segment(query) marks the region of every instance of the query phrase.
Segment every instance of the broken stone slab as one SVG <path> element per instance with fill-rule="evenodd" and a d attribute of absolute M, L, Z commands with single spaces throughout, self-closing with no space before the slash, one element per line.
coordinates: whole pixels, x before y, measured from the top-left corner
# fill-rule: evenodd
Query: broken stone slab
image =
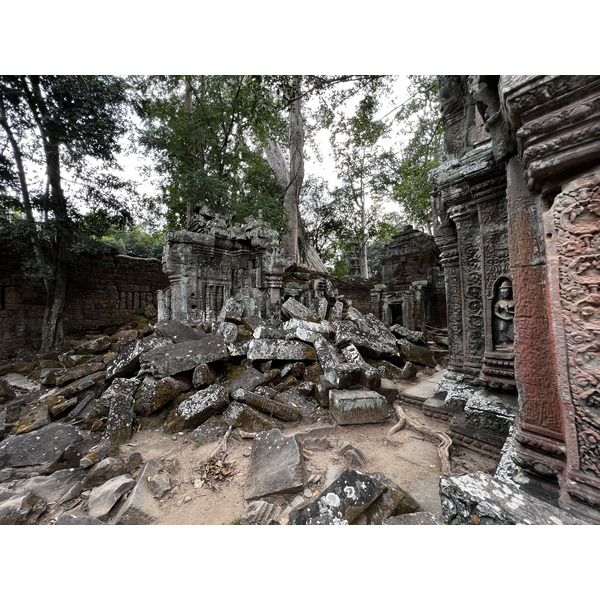
<path fill-rule="evenodd" d="M 227 347 L 230 357 L 239 357 L 246 356 L 248 352 L 249 346 L 250 341 L 238 341 L 233 343 L 227 343 Z"/>
<path fill-rule="evenodd" d="M 151 478 L 148 482 L 148 487 L 154 498 L 160 499 L 172 489 L 171 480 L 167 472 L 161 472 Z"/>
<path fill-rule="evenodd" d="M 140 366 L 143 371 L 159 377 L 172 376 L 185 371 L 191 371 L 200 364 L 211 363 L 228 358 L 227 344 L 222 336 L 214 335 L 202 339 L 183 342 L 153 349 L 144 353 L 139 356 Z"/>
<path fill-rule="evenodd" d="M 262 324 L 255 329 L 254 329 L 252 337 L 259 340 L 282 340 L 286 338 L 286 333 L 284 329 L 276 327 L 269 326 L 265 324 Z"/>
<path fill-rule="evenodd" d="M 360 384 L 362 372 L 360 365 L 348 363 L 341 363 L 330 368 L 324 369 L 324 376 L 332 385 L 337 390 L 350 388 L 351 387 Z"/>
<path fill-rule="evenodd" d="M 228 425 L 249 432 L 265 431 L 275 427 L 275 423 L 265 415 L 245 404 L 237 401 L 232 401 L 223 414 L 223 418 Z"/>
<path fill-rule="evenodd" d="M 214 335 L 222 336 L 226 343 L 227 344 L 233 344 L 237 342 L 238 338 L 238 327 L 233 323 L 227 321 L 223 322 L 219 322 L 215 330 Z"/>
<path fill-rule="evenodd" d="M 107 380 L 107 371 L 100 371 L 100 372 L 92 374 L 67 385 L 56 392 L 56 394 L 67 398 L 74 396 L 80 397 L 80 395 L 87 390 L 92 391 L 101 391 L 105 388 L 105 384 Z"/>
<path fill-rule="evenodd" d="M 300 417 L 300 410 L 271 398 L 248 391 L 242 388 L 237 388 L 231 395 L 232 399 L 243 403 L 267 415 L 286 421 L 297 421 Z"/>
<path fill-rule="evenodd" d="M 414 331 L 404 327 L 398 324 L 394 324 L 389 327 L 389 331 L 393 333 L 396 337 L 405 339 L 414 344 L 427 345 L 427 341 L 425 337 L 424 333 L 418 331 Z"/>
<path fill-rule="evenodd" d="M 161 379 L 157 379 L 151 375 L 147 375 L 142 382 L 135 393 L 135 398 L 134 409 L 136 414 L 144 416 L 154 413 L 183 393 L 190 390 L 191 386 L 189 381 L 182 377 L 165 377 Z"/>
<path fill-rule="evenodd" d="M 335 343 L 339 348 L 343 348 L 349 344 L 353 344 L 365 357 L 377 359 L 395 357 L 400 359 L 400 354 L 396 346 L 395 339 L 393 344 L 384 338 L 369 334 L 362 331 L 353 323 L 347 320 L 337 322 L 336 327 Z"/>
<path fill-rule="evenodd" d="M 389 405 L 392 405 L 398 398 L 398 388 L 396 384 L 388 379 L 382 377 L 380 387 L 377 392 L 385 397 Z"/>
<path fill-rule="evenodd" d="M 189 428 L 193 428 L 198 426 L 212 416 L 223 412 L 227 407 L 229 403 L 229 399 L 228 394 L 225 388 L 218 384 L 213 384 L 204 390 L 200 390 L 182 402 L 176 410 L 176 420 L 180 427 Z"/>
<path fill-rule="evenodd" d="M 0 445 L 0 469 L 32 466 L 52 463 L 59 459 L 67 447 L 83 439 L 78 428 L 72 425 L 57 423 L 53 423 L 33 432 L 7 438 Z"/>
<path fill-rule="evenodd" d="M 322 336 L 318 336 L 313 342 L 313 343 L 317 358 L 324 372 L 327 370 L 332 368 L 341 363 L 341 360 L 334 346 Z"/>
<path fill-rule="evenodd" d="M 428 348 L 419 346 L 404 339 L 397 339 L 397 345 L 401 355 L 405 361 L 409 361 L 412 363 L 420 364 L 431 367 L 435 367 L 437 363 L 433 354 Z"/>
<path fill-rule="evenodd" d="M 254 339 L 250 342 L 247 356 L 249 360 L 272 360 L 295 361 L 316 360 L 315 349 L 311 346 L 300 341 L 294 340 L 270 340 Z"/>
<path fill-rule="evenodd" d="M 154 520 L 160 516 L 160 509 L 158 504 L 148 487 L 148 478 L 152 478 L 159 474 L 161 469 L 161 465 L 159 461 L 155 459 L 150 459 L 144 466 L 137 478 L 135 485 L 125 502 L 118 512 L 114 520 L 114 524 L 119 525 L 144 525 L 149 524 Z"/>
<path fill-rule="evenodd" d="M 78 346 L 74 349 L 74 352 L 79 354 L 84 353 L 89 353 L 96 354 L 104 352 L 109 348 L 112 342 L 111 337 L 106 335 L 103 335 L 82 344 Z"/>
<path fill-rule="evenodd" d="M 226 413 L 222 415 L 218 415 L 211 417 L 190 433 L 190 437 L 201 444 L 211 443 L 222 439 L 228 430 L 229 425 L 222 416 Z"/>
<path fill-rule="evenodd" d="M 170 339 L 152 336 L 137 340 L 127 345 L 107 367 L 106 372 L 106 379 L 109 381 L 116 377 L 126 378 L 133 375 L 139 367 L 139 363 L 140 355 L 165 346 L 173 344 Z"/>
<path fill-rule="evenodd" d="M 227 388 L 227 389 L 230 394 L 239 388 L 249 391 L 253 391 L 265 382 L 265 374 L 252 367 L 247 367 L 239 376 L 235 378 Z"/>
<path fill-rule="evenodd" d="M 318 323 L 293 318 L 283 323 L 283 327 L 286 339 L 297 339 L 304 342 L 313 343 L 318 336 L 322 336 L 327 339 L 333 333 L 333 329 L 330 324 L 325 321 Z"/>
<path fill-rule="evenodd" d="M 279 524 L 279 522 L 282 517 L 282 508 L 274 504 L 272 504 L 262 500 L 256 500 L 247 504 L 241 518 L 241 523 L 244 525 L 262 525 Z"/>
<path fill-rule="evenodd" d="M 217 318 L 218 321 L 222 322 L 229 318 L 238 318 L 242 317 L 244 310 L 244 303 L 239 299 L 233 297 L 229 297 L 225 302 Z"/>
<path fill-rule="evenodd" d="M 319 315 L 314 311 L 308 308 L 298 301 L 291 297 L 281 305 L 281 311 L 283 315 L 289 319 L 295 319 L 307 321 L 319 321 Z"/>
<path fill-rule="evenodd" d="M 47 508 L 47 502 L 42 498 L 33 493 L 28 493 L 21 495 L 17 495 L 0 502 L 0 525 L 10 525 L 35 524 Z"/>
<path fill-rule="evenodd" d="M 131 438 L 133 422 L 135 415 L 134 404 L 135 406 L 135 393 L 139 384 L 138 380 L 132 379 L 116 378 L 111 385 L 102 395 L 100 400 L 103 405 L 109 404 L 109 411 L 104 434 L 104 437 L 110 445 L 113 451 L 116 451 L 120 445 L 127 442 Z"/>
<path fill-rule="evenodd" d="M 287 406 L 288 410 L 294 411 L 298 413 L 300 418 L 309 422 L 314 422 L 320 417 L 314 404 L 298 393 L 295 389 L 291 389 L 291 390 L 278 393 L 275 399 L 278 403 Z"/>
<path fill-rule="evenodd" d="M 330 398 L 329 396 L 330 392 L 334 387 L 332 383 L 323 375 L 316 380 L 314 387 L 314 395 L 320 405 L 326 408 L 330 407 L 329 406 Z"/>
<path fill-rule="evenodd" d="M 26 395 L 40 390 L 40 386 L 39 383 L 33 382 L 23 375 L 19 373 L 9 373 L 0 378 L 0 396 L 6 395 L 8 400 L 14 399 L 16 397 Z"/>
<path fill-rule="evenodd" d="M 310 503 L 292 510 L 289 517 L 291 525 L 342 525 L 354 523 L 367 508 L 388 488 L 377 479 L 348 467 L 331 485 L 326 488 Z"/>
<path fill-rule="evenodd" d="M 387 519 L 399 515 L 415 513 L 420 508 L 419 504 L 409 493 L 404 490 L 393 481 L 380 473 L 370 473 L 369 475 L 382 483 L 386 488 L 376 501 L 366 509 L 361 517 L 366 525 L 381 525 Z"/>
<path fill-rule="evenodd" d="M 193 372 L 192 381 L 193 387 L 197 389 L 210 385 L 216 382 L 217 377 L 214 371 L 209 365 L 205 364 L 201 364 L 196 367 Z"/>
<path fill-rule="evenodd" d="M 54 371 L 52 376 L 46 379 L 48 385 L 63 386 L 67 384 L 103 370 L 107 367 L 102 363 L 98 363 L 88 362 L 88 363 L 58 371 Z"/>
<path fill-rule="evenodd" d="M 340 390 L 332 389 L 329 395 L 329 409 L 332 416 L 337 423 L 341 425 L 354 424 L 377 423 L 383 422 L 387 419 L 389 406 L 385 397 L 372 390 Z"/>
<path fill-rule="evenodd" d="M 102 485 L 111 479 L 126 474 L 128 470 L 125 462 L 122 458 L 110 456 L 101 460 L 89 469 L 83 482 L 83 489 L 91 489 Z"/>
<path fill-rule="evenodd" d="M 157 337 L 162 338 L 166 338 L 174 343 L 178 343 L 186 341 L 198 340 L 207 337 L 207 335 L 204 331 L 195 329 L 189 325 L 177 320 L 164 320 L 162 321 L 158 321 L 154 327 L 154 331 Z"/>
<path fill-rule="evenodd" d="M 393 346 L 397 340 L 395 335 L 378 319 L 371 313 L 363 314 L 357 319 L 356 324 L 359 330 L 369 336 L 379 338 L 383 341 Z"/>
<path fill-rule="evenodd" d="M 522 491 L 513 485 L 482 472 L 476 472 L 457 477 L 440 477 L 439 487 L 443 518 L 446 524 L 537 525 L 580 525 L 587 524 L 566 510 L 562 510 Z"/>
<path fill-rule="evenodd" d="M 417 511 L 417 512 L 388 517 L 384 518 L 381 524 L 384 525 L 442 525 L 443 523 L 434 515 L 428 512 L 422 511 Z"/>
<path fill-rule="evenodd" d="M 277 428 L 264 432 L 259 432 L 254 439 L 251 455 L 251 465 L 248 475 L 244 497 L 246 501 L 256 500 L 268 495 L 282 493 L 299 491 L 303 489 L 302 468 L 302 458 L 298 444 L 293 436 L 287 437 Z"/>
<path fill-rule="evenodd" d="M 343 304 L 340 300 L 336 300 L 333 304 L 329 310 L 329 313 L 328 317 L 330 321 L 337 321 L 342 320 L 343 316 Z"/>
<path fill-rule="evenodd" d="M 369 389 L 377 390 L 381 384 L 381 374 L 377 368 L 373 367 L 366 362 L 354 344 L 349 344 L 343 348 L 342 352 L 348 363 L 354 364 L 359 366 L 361 370 L 360 384 Z"/>
<path fill-rule="evenodd" d="M 85 516 L 81 517 L 76 517 L 70 514 L 64 513 L 54 522 L 54 525 L 106 525 L 107 523 L 95 518 Z"/>
<path fill-rule="evenodd" d="M 66 469 L 57 471 L 49 475 L 41 475 L 16 482 L 13 487 L 14 492 L 20 495 L 29 494 L 34 494 L 44 499 L 48 505 L 55 504 L 68 501 L 78 497 L 83 489 L 82 485 L 86 474 L 85 469 L 76 468 L 72 469 Z"/>
<path fill-rule="evenodd" d="M 102 520 L 107 519 L 111 510 L 124 494 L 133 488 L 135 481 L 129 474 L 124 474 L 109 480 L 100 486 L 92 489 L 88 502 L 88 509 L 90 517 Z"/>

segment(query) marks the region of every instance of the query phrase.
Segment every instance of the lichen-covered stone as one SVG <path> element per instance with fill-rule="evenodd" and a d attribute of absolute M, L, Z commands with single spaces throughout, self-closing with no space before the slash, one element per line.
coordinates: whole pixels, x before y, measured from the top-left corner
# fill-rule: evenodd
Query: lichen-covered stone
<path fill-rule="evenodd" d="M 310 321 L 319 321 L 319 315 L 293 298 L 288 298 L 281 306 L 281 312 L 289 319 L 295 318 L 296 319 Z"/>
<path fill-rule="evenodd" d="M 181 427 L 189 428 L 196 427 L 212 416 L 223 412 L 227 407 L 229 402 L 227 390 L 218 384 L 213 384 L 204 390 L 200 390 L 182 402 L 176 410 L 176 419 Z"/>
<path fill-rule="evenodd" d="M 189 325 L 177 320 L 172 320 L 165 320 L 157 322 L 154 328 L 155 333 L 157 337 L 168 339 L 174 343 L 178 343 L 186 341 L 202 339 L 208 336 L 204 331 L 195 329 Z"/>
<path fill-rule="evenodd" d="M 309 343 L 313 343 L 318 336 L 322 336 L 327 338 L 332 334 L 333 330 L 330 324 L 325 321 L 318 323 L 293 318 L 283 323 L 286 339 L 297 339 Z"/>
<path fill-rule="evenodd" d="M 269 430 L 275 427 L 275 423 L 265 415 L 245 404 L 237 401 L 232 401 L 223 414 L 223 418 L 228 425 L 246 431 L 253 432 Z"/>
<path fill-rule="evenodd" d="M 319 336 L 314 339 L 313 344 L 319 363 L 324 373 L 329 369 L 331 369 L 341 362 L 339 355 L 333 345 L 322 336 Z"/>
<path fill-rule="evenodd" d="M 106 379 L 109 381 L 116 377 L 128 377 L 134 374 L 139 366 L 139 359 L 141 355 L 157 348 L 172 344 L 170 339 L 158 337 L 147 337 L 140 340 L 137 340 L 127 345 L 107 367 L 106 372 Z"/>
<path fill-rule="evenodd" d="M 159 474 L 161 467 L 160 462 L 155 459 L 151 459 L 146 463 L 138 476 L 133 489 L 118 512 L 114 520 L 114 524 L 119 525 L 143 525 L 150 524 L 152 521 L 160 516 L 160 509 L 158 504 L 152 495 L 148 487 L 148 478 L 152 478 Z"/>
<path fill-rule="evenodd" d="M 124 379 L 120 378 L 114 380 L 110 387 L 101 395 L 101 402 L 104 404 L 109 403 L 110 406 L 104 435 L 105 439 L 109 442 L 113 451 L 116 451 L 120 445 L 127 442 L 131 438 L 134 415 L 135 393 L 139 383 L 137 380 Z"/>
<path fill-rule="evenodd" d="M 407 361 L 431 367 L 435 367 L 437 363 L 434 356 L 428 348 L 422 347 L 403 339 L 397 340 L 397 345 L 400 351 L 401 356 Z"/>
<path fill-rule="evenodd" d="M 250 342 L 247 356 L 249 360 L 278 360 L 293 361 L 316 360 L 315 349 L 311 346 L 300 341 L 294 340 L 271 340 L 255 339 Z"/>
<path fill-rule="evenodd" d="M 265 380 L 265 376 L 263 373 L 252 367 L 248 367 L 237 377 L 234 380 L 227 388 L 230 393 L 232 393 L 236 390 L 241 388 L 248 391 L 252 391 L 259 386 L 263 384 Z"/>
<path fill-rule="evenodd" d="M 148 374 L 136 391 L 134 408 L 136 414 L 144 416 L 149 415 L 157 411 L 183 393 L 190 389 L 190 383 L 182 377 L 166 377 L 161 379 L 157 379 Z"/>
<path fill-rule="evenodd" d="M 333 368 L 324 369 L 324 377 L 332 384 L 335 389 L 346 389 L 359 384 L 361 380 L 362 371 L 360 366 L 356 364 L 346 363 L 341 363 L 332 367 Z"/>
<path fill-rule="evenodd" d="M 329 400 L 329 409 L 332 416 L 338 424 L 342 425 L 353 424 L 376 423 L 385 421 L 388 415 L 389 406 L 385 397 L 371 390 L 338 390 L 334 389 L 330 391 Z"/>
<path fill-rule="evenodd" d="M 185 371 L 191 371 L 200 364 L 213 362 L 226 359 L 228 355 L 227 345 L 223 337 L 218 335 L 213 335 L 199 340 L 195 340 L 173 344 L 165 348 L 157 348 L 141 354 L 139 358 L 141 368 L 145 371 L 160 377 L 172 376 Z"/>
<path fill-rule="evenodd" d="M 387 339 L 362 331 L 353 323 L 347 320 L 336 322 L 336 330 L 335 343 L 338 347 L 342 348 L 349 344 L 353 344 L 364 356 L 377 359 L 381 357 L 400 356 L 394 338 L 394 344 Z"/>
<path fill-rule="evenodd" d="M 273 399 L 249 391 L 242 388 L 239 388 L 230 395 L 235 400 L 244 403 L 261 412 L 273 417 L 286 421 L 294 421 L 300 419 L 300 413 L 298 409 Z"/>
<path fill-rule="evenodd" d="M 207 364 L 201 364 L 194 369 L 192 379 L 193 387 L 197 389 L 210 385 L 216 382 L 217 377 L 215 373 L 211 367 Z"/>

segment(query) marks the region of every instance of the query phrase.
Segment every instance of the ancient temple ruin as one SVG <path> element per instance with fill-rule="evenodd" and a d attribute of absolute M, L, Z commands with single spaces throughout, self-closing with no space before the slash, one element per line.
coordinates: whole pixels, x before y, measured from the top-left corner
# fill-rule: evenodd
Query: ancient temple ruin
<path fill-rule="evenodd" d="M 444 276 L 439 257 L 439 251 L 432 236 L 407 225 L 384 246 L 381 262 L 381 283 L 374 286 L 372 297 L 374 312 L 387 326 L 396 324 L 411 330 L 423 331 L 426 327 L 435 328 L 446 328 L 446 308 Z"/>
<path fill-rule="evenodd" d="M 456 430 L 473 436 L 487 428 L 492 433 L 500 422 L 514 421 L 513 444 L 508 468 L 515 480 L 535 482 L 554 497 L 559 506 L 600 522 L 600 264 L 600 77 L 593 76 L 441 76 L 440 92 L 444 123 L 446 160 L 433 174 L 434 232 L 446 278 L 450 359 L 448 372 L 435 394 L 453 411 Z"/>

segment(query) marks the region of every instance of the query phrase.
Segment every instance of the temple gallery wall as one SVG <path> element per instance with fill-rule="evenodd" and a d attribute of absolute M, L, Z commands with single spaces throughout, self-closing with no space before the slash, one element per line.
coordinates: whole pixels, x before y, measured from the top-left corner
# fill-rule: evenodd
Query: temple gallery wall
<path fill-rule="evenodd" d="M 512 448 L 507 468 L 513 478 L 555 494 L 558 505 L 598 521 L 600 514 L 600 197 L 600 77 L 592 76 L 441 76 L 440 92 L 445 130 L 445 160 L 432 175 L 434 234 L 444 269 L 448 311 L 449 369 L 436 394 L 449 406 L 476 404 L 479 415 L 513 415 Z"/>

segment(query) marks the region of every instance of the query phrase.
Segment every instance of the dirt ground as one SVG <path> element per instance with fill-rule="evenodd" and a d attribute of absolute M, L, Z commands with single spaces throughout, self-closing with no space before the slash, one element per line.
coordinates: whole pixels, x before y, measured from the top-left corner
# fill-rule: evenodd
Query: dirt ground
<path fill-rule="evenodd" d="M 129 443 L 122 447 L 121 456 L 125 457 L 138 450 L 146 462 L 151 458 L 164 459 L 165 465 L 177 458 L 176 466 L 171 473 L 172 491 L 160 500 L 161 515 L 155 524 L 172 525 L 217 525 L 238 524 L 244 510 L 245 504 L 243 495 L 250 463 L 252 439 L 243 439 L 235 434 L 230 436 L 225 460 L 233 468 L 227 479 L 216 483 L 218 490 L 206 485 L 199 487 L 201 467 L 221 443 L 216 442 L 199 445 L 187 433 L 171 435 L 161 430 L 143 430 L 134 434 Z M 264 499 L 285 508 L 300 494 L 306 499 L 319 493 L 324 489 L 325 475 L 328 465 L 338 465 L 343 469 L 350 465 L 337 452 L 338 441 L 346 441 L 363 452 L 367 462 L 357 469 L 366 473 L 379 472 L 395 482 L 418 501 L 422 510 L 432 513 L 442 522 L 442 516 L 437 484 L 441 473 L 436 441 L 408 428 L 398 431 L 388 438 L 387 433 L 398 420 L 391 408 L 386 423 L 376 424 L 337 426 L 325 435 L 330 441 L 330 447 L 324 450 L 312 449 L 304 455 L 304 493 L 282 494 Z M 475 471 L 494 471 L 496 462 L 466 449 L 451 447 L 450 453 L 453 476 Z M 443 422 L 427 418 L 416 407 L 404 406 L 406 414 L 435 429 L 448 431 Z M 286 436 L 321 427 L 332 427 L 325 415 L 317 423 L 287 426 L 281 430 Z M 311 484 L 306 483 L 313 474 Z M 399 388 L 409 386 L 399 384 Z M 282 524 L 288 522 L 283 517 Z"/>

